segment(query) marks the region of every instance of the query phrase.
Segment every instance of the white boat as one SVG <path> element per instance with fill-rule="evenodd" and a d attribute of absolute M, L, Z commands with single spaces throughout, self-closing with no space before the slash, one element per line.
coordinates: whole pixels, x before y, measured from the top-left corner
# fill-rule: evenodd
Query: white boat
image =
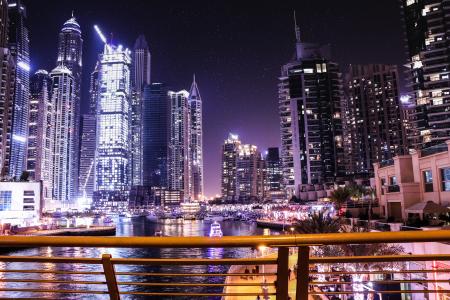
<path fill-rule="evenodd" d="M 220 224 L 217 222 L 213 222 L 211 225 L 210 232 L 209 236 L 212 237 L 222 237 L 223 235 Z"/>

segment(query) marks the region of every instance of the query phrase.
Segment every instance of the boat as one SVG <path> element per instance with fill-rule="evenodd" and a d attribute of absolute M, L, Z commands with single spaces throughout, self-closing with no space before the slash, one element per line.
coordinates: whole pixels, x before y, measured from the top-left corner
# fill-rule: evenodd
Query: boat
<path fill-rule="evenodd" d="M 208 215 L 204 217 L 204 221 L 219 222 L 223 221 L 224 219 L 224 217 L 219 215 Z"/>
<path fill-rule="evenodd" d="M 212 237 L 222 237 L 223 235 L 223 231 L 222 233 L 221 227 L 219 223 L 215 221 L 211 225 L 210 232 L 209 236 Z"/>
<path fill-rule="evenodd" d="M 131 213 L 127 212 L 122 212 L 117 215 L 121 218 L 130 218 L 132 217 Z"/>

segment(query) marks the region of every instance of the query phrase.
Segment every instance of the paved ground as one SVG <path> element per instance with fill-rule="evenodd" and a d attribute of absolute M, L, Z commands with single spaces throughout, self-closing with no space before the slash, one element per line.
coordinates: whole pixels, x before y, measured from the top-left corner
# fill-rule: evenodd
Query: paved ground
<path fill-rule="evenodd" d="M 260 299 L 275 300 L 276 296 L 269 296 L 263 292 L 263 289 L 259 286 L 229 286 L 224 289 L 224 293 L 260 293 Z M 259 283 L 263 282 L 262 276 L 254 276 L 253 278 L 249 278 L 245 279 L 238 276 L 231 276 L 227 278 L 227 283 Z M 293 299 L 295 299 L 296 282 L 294 274 L 289 282 L 289 296 Z M 223 298 L 226 300 L 253 300 L 257 299 L 257 296 L 228 296 Z M 232 273 L 244 273 L 246 266 L 233 266 L 229 272 Z M 297 262 L 297 254 L 289 256 L 289 266 L 293 271 L 293 267 Z M 276 265 L 270 265 L 264 267 L 264 273 L 276 273 Z M 272 283 L 276 280 L 276 276 L 266 276 L 267 283 Z M 268 286 L 268 293 L 275 293 L 275 286 Z M 248 266 L 250 271 L 254 266 Z M 263 273 L 262 266 L 260 267 L 260 272 Z M 276 256 L 276 254 L 273 254 L 269 256 Z M 314 299 L 311 296 L 310 299 Z"/>

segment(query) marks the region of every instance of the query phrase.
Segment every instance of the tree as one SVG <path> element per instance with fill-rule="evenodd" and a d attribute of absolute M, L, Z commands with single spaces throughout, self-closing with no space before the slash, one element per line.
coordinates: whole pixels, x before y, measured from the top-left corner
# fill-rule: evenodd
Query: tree
<path fill-rule="evenodd" d="M 331 192 L 331 200 L 334 204 L 335 207 L 338 212 L 340 215 L 340 211 L 343 205 L 347 203 L 347 202 L 350 198 L 351 194 L 349 189 L 346 187 L 339 187 Z"/>
<path fill-rule="evenodd" d="M 341 220 L 338 218 L 333 218 L 324 214 L 325 213 L 321 211 L 317 213 L 310 214 L 310 217 L 304 220 L 298 221 L 295 227 L 296 227 L 297 232 L 305 234 L 322 233 L 335 233 L 340 231 L 342 224 Z"/>
<path fill-rule="evenodd" d="M 21 173 L 20 180 L 21 181 L 29 181 L 30 172 L 26 171 L 24 171 Z"/>

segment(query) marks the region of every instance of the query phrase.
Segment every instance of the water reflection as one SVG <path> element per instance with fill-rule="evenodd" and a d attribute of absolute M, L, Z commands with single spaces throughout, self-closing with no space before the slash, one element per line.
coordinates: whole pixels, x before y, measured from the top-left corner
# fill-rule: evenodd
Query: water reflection
<path fill-rule="evenodd" d="M 172 249 L 168 248 L 156 249 L 152 248 L 142 249 L 67 247 L 45 247 L 22 250 L 11 253 L 11 255 L 38 256 L 98 257 L 108 252 L 112 257 L 161 258 L 237 258 L 251 255 L 251 249 L 217 248 L 208 248 Z M 122 220 L 117 225 L 117 236 L 154 236 L 155 232 L 160 231 L 165 235 L 174 236 L 208 236 L 210 224 L 202 221 L 186 221 L 173 224 L 156 224 L 149 222 L 145 218 Z M 108 295 L 83 295 L 77 294 L 65 295 L 53 293 L 54 289 L 67 290 L 85 290 L 106 291 L 105 285 L 63 283 L 59 284 L 45 283 L 16 283 L 0 282 L 0 288 L 41 288 L 48 289 L 49 293 L 41 294 L 36 294 L 20 292 L 0 292 L 0 297 L 22 297 L 70 299 L 109 299 Z M 222 283 L 225 277 L 203 277 L 192 275 L 187 277 L 149 276 L 135 276 L 121 275 L 116 279 L 120 282 L 154 282 L 167 283 L 174 282 L 199 283 L 198 287 L 181 288 L 176 286 L 164 288 L 164 291 L 184 292 L 222 292 L 222 287 L 206 287 L 201 285 L 205 283 Z M 227 271 L 227 267 L 219 266 L 138 266 L 116 265 L 116 272 L 187 273 L 191 274 L 218 273 L 223 273 Z M 16 263 L 0 263 L 0 269 L 70 271 L 90 272 L 94 271 L 102 272 L 102 265 L 37 263 L 30 264 Z M 57 275 L 46 273 L 42 274 L 30 273 L 0 273 L 0 279 L 30 279 L 80 281 L 104 281 L 104 275 L 62 274 Z M 247 235 L 262 234 L 262 231 L 252 224 L 225 221 L 221 224 L 224 235 Z M 120 291 L 132 291 L 161 292 L 161 287 L 146 287 L 131 285 L 122 285 Z M 149 297 L 124 295 L 120 299 L 153 299 Z M 164 299 L 162 296 L 157 299 Z"/>

